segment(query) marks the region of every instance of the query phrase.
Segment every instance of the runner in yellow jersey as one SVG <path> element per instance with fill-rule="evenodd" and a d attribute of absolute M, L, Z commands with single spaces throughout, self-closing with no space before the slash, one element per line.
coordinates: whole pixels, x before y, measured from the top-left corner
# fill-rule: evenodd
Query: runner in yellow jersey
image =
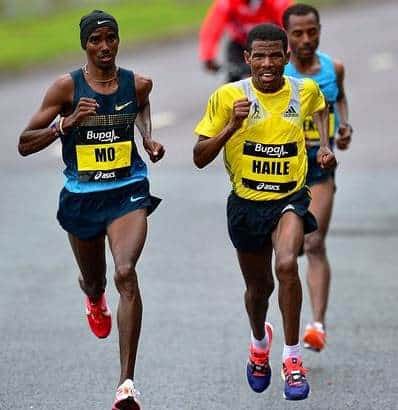
<path fill-rule="evenodd" d="M 284 68 L 289 59 L 286 34 L 280 27 L 264 23 L 252 29 L 249 34 L 245 59 L 251 69 L 252 77 L 241 81 L 224 85 L 215 91 L 210 98 L 204 116 L 194 131 L 200 136 L 194 148 L 194 162 L 200 169 L 213 161 L 223 147 L 225 165 L 231 179 L 232 189 L 227 205 L 228 227 L 231 240 L 235 248 L 246 285 L 245 302 L 252 332 L 247 369 L 247 378 L 252 390 L 262 392 L 268 387 L 271 377 L 269 355 L 272 339 L 272 327 L 266 320 L 269 298 L 274 288 L 271 261 L 274 250 L 276 276 L 279 282 L 279 303 L 282 315 L 285 339 L 283 354 L 283 373 L 285 377 L 284 396 L 290 400 L 300 400 L 308 397 L 309 387 L 302 362 L 299 339 L 299 332 L 302 291 L 298 273 L 297 258 L 306 233 L 316 230 L 316 220 L 308 210 L 310 199 L 305 183 L 307 164 L 303 126 L 304 119 L 312 114 L 321 134 L 321 142 L 318 154 L 318 161 L 324 169 L 334 167 L 336 163 L 335 157 L 328 144 L 327 121 L 328 113 L 323 96 L 315 82 L 309 79 L 301 80 L 283 76 Z"/>

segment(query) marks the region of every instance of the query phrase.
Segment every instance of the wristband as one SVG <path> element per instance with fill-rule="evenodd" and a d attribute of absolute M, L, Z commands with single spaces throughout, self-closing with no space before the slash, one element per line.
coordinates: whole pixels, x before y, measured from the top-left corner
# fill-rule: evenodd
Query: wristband
<path fill-rule="evenodd" d="M 52 124 L 51 123 L 50 129 L 54 131 L 54 137 L 58 138 L 60 135 L 60 130 L 57 122 L 56 122 Z"/>
<path fill-rule="evenodd" d="M 65 133 L 63 127 L 63 123 L 65 119 L 65 117 L 61 117 L 59 123 L 58 122 L 59 126 L 59 130 L 62 136 L 63 135 L 64 137 Z"/>

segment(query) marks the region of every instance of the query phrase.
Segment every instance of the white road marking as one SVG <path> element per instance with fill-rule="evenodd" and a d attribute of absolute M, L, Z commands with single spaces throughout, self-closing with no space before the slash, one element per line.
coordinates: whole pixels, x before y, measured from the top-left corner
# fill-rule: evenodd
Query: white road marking
<path fill-rule="evenodd" d="M 153 130 L 157 130 L 163 128 L 173 125 L 176 121 L 176 117 L 174 113 L 170 112 L 161 112 L 152 114 L 152 126 Z M 58 141 L 50 146 L 50 151 L 52 157 L 61 158 L 62 152 L 61 143 Z"/>
<path fill-rule="evenodd" d="M 394 68 L 396 64 L 396 62 L 392 53 L 390 52 L 384 52 L 377 54 L 370 58 L 369 63 L 371 71 L 376 72 L 382 71 L 386 71 L 390 70 Z"/>

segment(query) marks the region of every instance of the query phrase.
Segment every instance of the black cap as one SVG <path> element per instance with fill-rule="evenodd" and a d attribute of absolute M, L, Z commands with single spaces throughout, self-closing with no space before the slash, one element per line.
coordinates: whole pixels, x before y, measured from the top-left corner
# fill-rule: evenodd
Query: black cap
<path fill-rule="evenodd" d="M 101 10 L 93 10 L 90 14 L 83 16 L 80 21 L 80 35 L 81 45 L 83 49 L 86 49 L 86 45 L 89 37 L 93 31 L 94 31 L 98 28 L 106 26 L 106 27 L 110 27 L 115 30 L 116 35 L 119 36 L 117 20 L 111 15 Z"/>

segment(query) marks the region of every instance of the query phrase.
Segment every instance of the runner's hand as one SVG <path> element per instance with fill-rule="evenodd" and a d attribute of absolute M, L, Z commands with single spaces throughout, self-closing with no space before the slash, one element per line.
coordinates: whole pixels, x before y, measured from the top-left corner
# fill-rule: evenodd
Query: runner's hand
<path fill-rule="evenodd" d="M 346 123 L 340 125 L 338 129 L 338 135 L 339 135 L 336 139 L 336 146 L 341 150 L 345 150 L 348 148 L 351 141 L 353 130 L 350 124 Z"/>
<path fill-rule="evenodd" d="M 332 169 L 336 167 L 337 166 L 337 162 L 336 158 L 334 154 L 329 147 L 321 147 L 318 149 L 317 156 L 317 163 L 319 164 L 321 168 L 328 169 Z"/>
<path fill-rule="evenodd" d="M 90 98 L 82 97 L 79 101 L 74 112 L 69 116 L 64 118 L 63 127 L 65 131 L 75 126 L 80 124 L 86 117 L 92 115 L 96 115 L 97 113 L 96 111 L 99 106 L 95 99 Z"/>
<path fill-rule="evenodd" d="M 163 145 L 157 142 L 151 138 L 147 137 L 143 139 L 143 145 L 150 158 L 150 160 L 154 163 L 158 161 L 164 156 L 165 152 Z"/>
<path fill-rule="evenodd" d="M 208 60 L 204 62 L 204 66 L 207 71 L 209 71 L 214 72 L 214 73 L 219 71 L 221 67 L 220 66 L 215 60 Z"/>
<path fill-rule="evenodd" d="M 245 98 L 234 101 L 231 118 L 229 124 L 230 127 L 235 130 L 239 129 L 242 125 L 243 121 L 248 117 L 250 111 L 251 103 L 247 98 Z"/>

